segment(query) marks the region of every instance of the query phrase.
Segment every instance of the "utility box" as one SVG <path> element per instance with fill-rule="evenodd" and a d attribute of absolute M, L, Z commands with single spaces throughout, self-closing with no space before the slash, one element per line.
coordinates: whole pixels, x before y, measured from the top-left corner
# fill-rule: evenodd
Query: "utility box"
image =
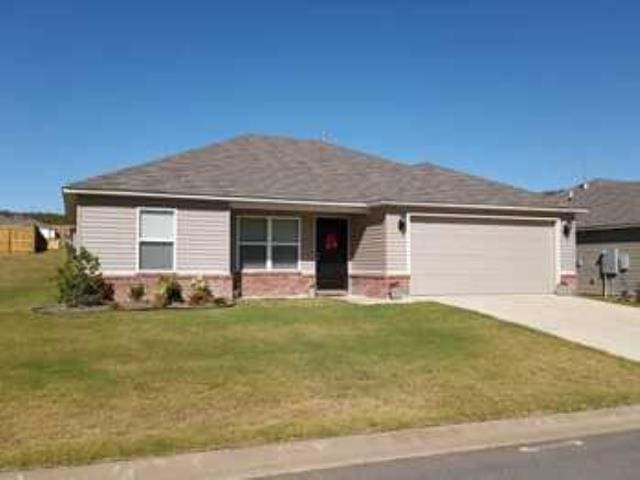
<path fill-rule="evenodd" d="M 619 253 L 618 263 L 619 271 L 623 273 L 629 270 L 630 266 L 630 258 L 629 254 L 625 252 L 620 252 L 622 253 Z"/>
<path fill-rule="evenodd" d="M 600 263 L 601 271 L 603 275 L 609 276 L 613 276 L 619 273 L 619 249 L 606 249 L 602 251 Z"/>

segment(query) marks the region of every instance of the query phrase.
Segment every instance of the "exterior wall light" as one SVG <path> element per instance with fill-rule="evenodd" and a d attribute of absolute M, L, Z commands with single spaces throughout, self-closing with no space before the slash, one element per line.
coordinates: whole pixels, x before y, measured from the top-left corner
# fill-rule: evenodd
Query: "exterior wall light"
<path fill-rule="evenodd" d="M 401 217 L 398 221 L 398 229 L 400 232 L 404 234 L 406 231 L 406 219 L 405 217 Z"/>

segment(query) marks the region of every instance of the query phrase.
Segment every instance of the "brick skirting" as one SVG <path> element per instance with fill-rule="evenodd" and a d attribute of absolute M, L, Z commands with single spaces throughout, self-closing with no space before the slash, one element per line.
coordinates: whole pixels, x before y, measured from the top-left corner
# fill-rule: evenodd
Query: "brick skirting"
<path fill-rule="evenodd" d="M 557 289 L 557 294 L 576 294 L 578 289 L 578 279 L 577 274 L 561 274 L 560 283 Z"/>
<path fill-rule="evenodd" d="M 133 276 L 105 276 L 105 280 L 114 286 L 114 300 L 119 303 L 130 301 L 129 295 L 130 287 L 133 285 L 143 284 L 145 288 L 145 300 L 153 300 L 153 296 L 157 282 L 161 274 L 138 274 Z M 214 297 L 219 297 L 228 299 L 232 299 L 233 295 L 232 275 L 201 275 L 207 281 Z M 189 288 L 189 283 L 195 278 L 201 277 L 198 275 L 178 275 L 176 277 L 183 290 L 183 298 L 187 299 Z"/>
<path fill-rule="evenodd" d="M 375 298 L 398 298 L 409 295 L 409 275 L 397 275 L 387 276 L 385 275 L 355 274 L 350 275 L 350 285 L 351 283 L 350 293 L 354 295 L 358 295 Z"/>
<path fill-rule="evenodd" d="M 308 297 L 315 295 L 315 275 L 298 272 L 243 272 L 234 274 L 234 287 L 241 297 Z"/>
<path fill-rule="evenodd" d="M 234 292 L 243 297 L 261 297 L 265 298 L 290 297 L 313 297 L 315 293 L 315 275 L 301 272 L 245 272 L 232 275 L 204 275 L 214 296 L 230 299 L 234 296 Z M 375 298 L 389 298 L 408 295 L 409 285 L 409 276 L 398 275 L 386 276 L 351 274 L 350 279 L 350 293 Z M 141 284 L 145 286 L 145 298 L 151 301 L 160 274 L 139 274 L 131 276 L 105 276 L 106 281 L 114 286 L 114 300 L 119 303 L 129 301 L 129 292 L 132 285 Z M 182 286 L 184 297 L 188 296 L 189 282 L 200 275 L 178 275 L 175 276 Z"/>

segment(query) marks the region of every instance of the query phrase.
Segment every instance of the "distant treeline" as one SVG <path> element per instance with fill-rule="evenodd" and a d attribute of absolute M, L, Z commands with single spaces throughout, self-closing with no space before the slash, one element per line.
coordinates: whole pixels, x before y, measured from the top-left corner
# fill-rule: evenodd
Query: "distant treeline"
<path fill-rule="evenodd" d="M 53 212 L 43 212 L 39 211 L 31 212 L 19 212 L 7 210 L 0 210 L 0 217 L 5 216 L 10 217 L 27 218 L 39 221 L 40 222 L 50 224 L 66 224 L 70 221 L 62 214 L 57 213 Z"/>

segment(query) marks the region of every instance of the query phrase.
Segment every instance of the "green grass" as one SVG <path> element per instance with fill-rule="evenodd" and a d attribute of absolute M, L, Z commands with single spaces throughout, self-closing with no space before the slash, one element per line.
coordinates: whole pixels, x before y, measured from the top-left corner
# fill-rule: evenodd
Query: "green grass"
<path fill-rule="evenodd" d="M 56 316 L 31 313 L 30 307 L 55 299 L 54 271 L 62 256 L 51 254 L 0 257 L 0 468 L 68 464 L 107 458 L 124 457 L 392 429 L 602 407 L 640 402 L 640 365 L 600 353 L 474 313 L 432 303 L 373 306 L 360 306 L 320 300 L 249 302 L 233 308 L 214 310 L 137 312 L 113 311 Z"/>

